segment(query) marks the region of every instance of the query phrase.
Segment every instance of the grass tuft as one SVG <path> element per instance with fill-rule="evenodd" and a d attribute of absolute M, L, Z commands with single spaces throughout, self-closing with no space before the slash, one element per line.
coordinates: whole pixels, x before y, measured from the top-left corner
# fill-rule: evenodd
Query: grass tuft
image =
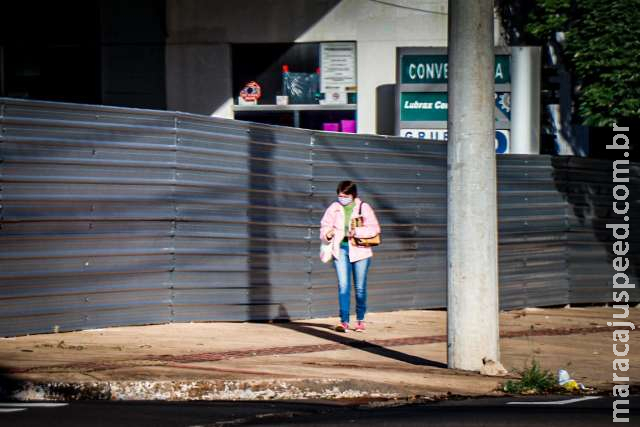
<path fill-rule="evenodd" d="M 557 388 L 556 382 L 554 374 L 547 370 L 543 370 L 535 359 L 530 366 L 525 366 L 525 370 L 519 371 L 521 378 L 518 380 L 510 380 L 505 383 L 503 387 L 503 391 L 510 394 L 538 394 L 550 392 Z"/>

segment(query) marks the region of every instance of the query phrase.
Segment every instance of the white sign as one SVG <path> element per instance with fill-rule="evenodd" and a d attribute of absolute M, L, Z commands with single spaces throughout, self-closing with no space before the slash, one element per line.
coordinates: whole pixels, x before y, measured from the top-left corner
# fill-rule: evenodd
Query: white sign
<path fill-rule="evenodd" d="M 320 100 L 320 104 L 347 104 L 347 100 L 348 100 L 346 92 L 327 92 L 324 99 Z"/>
<path fill-rule="evenodd" d="M 247 100 L 240 96 L 238 98 L 238 105 L 257 105 L 257 100 L 253 99 L 254 100 Z"/>
<path fill-rule="evenodd" d="M 496 130 L 495 140 L 496 150 L 496 154 L 505 154 L 509 153 L 510 145 L 510 130 Z"/>
<path fill-rule="evenodd" d="M 448 129 L 400 129 L 400 137 L 442 141 L 448 141 Z M 505 154 L 509 153 L 510 143 L 510 130 L 496 130 L 495 141 L 496 154 Z"/>
<path fill-rule="evenodd" d="M 412 138 L 432 140 L 443 141 L 447 141 L 448 137 L 448 129 L 401 129 L 400 136 L 408 138 Z"/>
<path fill-rule="evenodd" d="M 332 42 L 328 43 L 321 43 L 320 50 L 320 91 L 324 93 L 333 92 L 342 92 L 348 90 L 355 90 L 356 84 L 356 44 L 353 42 Z"/>

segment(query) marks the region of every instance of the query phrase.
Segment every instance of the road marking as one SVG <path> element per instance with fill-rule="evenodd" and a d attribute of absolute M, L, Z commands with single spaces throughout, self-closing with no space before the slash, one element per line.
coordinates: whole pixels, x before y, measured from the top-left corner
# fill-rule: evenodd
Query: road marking
<path fill-rule="evenodd" d="M 28 403 L 0 403 L 0 407 L 11 408 L 58 408 L 62 406 L 68 406 L 68 403 Z"/>
<path fill-rule="evenodd" d="M 556 401 L 538 401 L 532 402 L 524 401 L 526 402 L 521 401 L 517 401 L 507 402 L 508 405 L 563 405 L 583 401 L 597 399 L 601 398 L 601 396 L 585 396 L 585 397 Z"/>
<path fill-rule="evenodd" d="M 29 408 L 54 408 L 68 406 L 68 403 L 4 403 L 0 402 L 0 413 L 13 413 L 18 412 L 25 411 Z"/>
<path fill-rule="evenodd" d="M 68 403 L 0 403 L 0 407 L 19 408 L 48 408 L 68 406 Z"/>

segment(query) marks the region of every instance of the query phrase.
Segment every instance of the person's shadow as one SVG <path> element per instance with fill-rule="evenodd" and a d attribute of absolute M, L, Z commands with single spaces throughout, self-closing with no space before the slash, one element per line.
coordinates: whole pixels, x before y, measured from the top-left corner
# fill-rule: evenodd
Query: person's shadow
<path fill-rule="evenodd" d="M 426 366 L 438 368 L 448 368 L 445 363 L 435 361 L 426 359 L 384 347 L 380 345 L 363 340 L 353 339 L 333 332 L 331 325 L 317 323 L 295 322 L 291 322 L 285 306 L 280 303 L 279 310 L 278 321 L 272 323 L 279 327 L 291 330 L 309 335 L 356 349 L 409 364 L 420 366 Z"/>

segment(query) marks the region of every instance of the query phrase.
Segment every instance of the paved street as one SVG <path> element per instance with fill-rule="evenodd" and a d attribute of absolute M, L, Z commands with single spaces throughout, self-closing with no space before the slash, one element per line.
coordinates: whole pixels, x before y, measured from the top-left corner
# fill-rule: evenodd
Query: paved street
<path fill-rule="evenodd" d="M 211 426 L 256 425 L 272 426 L 289 425 L 320 426 L 422 426 L 434 424 L 445 426 L 460 425 L 480 426 L 484 425 L 553 426 L 603 426 L 612 422 L 612 399 L 608 397 L 547 396 L 522 398 L 487 398 L 454 400 L 389 407 L 377 407 L 373 405 L 347 405 L 307 402 L 75 402 L 68 404 L 22 404 L 0 403 L 0 425 L 7 426 L 173 426 Z M 632 396 L 630 425 L 637 425 L 640 396 Z"/>

